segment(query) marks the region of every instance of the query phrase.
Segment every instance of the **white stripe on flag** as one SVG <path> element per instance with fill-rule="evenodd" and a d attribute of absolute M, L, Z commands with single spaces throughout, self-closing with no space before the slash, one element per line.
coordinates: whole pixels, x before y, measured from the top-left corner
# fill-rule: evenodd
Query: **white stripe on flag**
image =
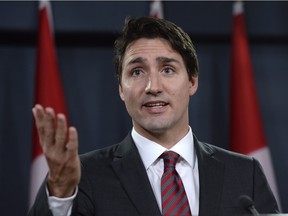
<path fill-rule="evenodd" d="M 34 201 L 36 197 L 38 191 L 46 175 L 47 175 L 48 167 L 46 160 L 43 154 L 41 154 L 32 161 L 30 177 L 30 188 L 29 207 L 31 208 Z"/>
<path fill-rule="evenodd" d="M 162 3 L 161 0 L 155 0 L 151 2 L 150 5 L 150 16 L 157 18 L 163 19 L 164 18 L 163 9 Z"/>
<path fill-rule="evenodd" d="M 260 163 L 262 167 L 270 186 L 273 193 L 276 199 L 279 206 L 280 208 L 280 200 L 276 182 L 275 177 L 274 171 L 271 160 L 272 161 L 269 148 L 266 146 L 250 153 L 248 155 L 253 157 L 257 159 Z"/>

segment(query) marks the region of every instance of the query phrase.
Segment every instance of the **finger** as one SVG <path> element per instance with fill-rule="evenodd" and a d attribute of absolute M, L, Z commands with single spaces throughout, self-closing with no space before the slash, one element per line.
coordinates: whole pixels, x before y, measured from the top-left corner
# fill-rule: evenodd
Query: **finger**
<path fill-rule="evenodd" d="M 32 112 L 35 120 L 36 122 L 37 123 L 35 124 L 40 123 L 44 120 L 44 110 L 42 106 L 37 104 L 38 105 L 36 105 L 32 108 Z"/>
<path fill-rule="evenodd" d="M 38 104 L 34 106 L 32 110 L 33 115 L 35 120 L 35 123 L 38 134 L 40 140 L 40 144 L 42 145 L 45 134 L 44 123 L 44 110 L 42 106 Z"/>
<path fill-rule="evenodd" d="M 77 131 L 75 127 L 69 127 L 68 132 L 68 141 L 66 145 L 67 153 L 68 151 L 69 156 L 73 156 L 78 155 L 78 135 Z"/>
<path fill-rule="evenodd" d="M 55 115 L 54 111 L 51 107 L 47 107 L 46 109 L 45 107 L 44 124 L 45 135 L 44 138 L 44 146 L 48 148 L 53 146 L 54 145 L 55 133 Z"/>
<path fill-rule="evenodd" d="M 37 113 L 40 112 L 44 112 L 44 109 L 43 108 L 40 104 L 36 104 L 32 109 L 33 116 L 36 118 L 37 117 Z"/>
<path fill-rule="evenodd" d="M 55 146 L 60 150 L 64 151 L 66 147 L 64 146 L 66 146 L 67 128 L 67 123 L 66 118 L 64 114 L 59 113 L 58 115 L 57 113 L 57 126 L 55 134 Z"/>

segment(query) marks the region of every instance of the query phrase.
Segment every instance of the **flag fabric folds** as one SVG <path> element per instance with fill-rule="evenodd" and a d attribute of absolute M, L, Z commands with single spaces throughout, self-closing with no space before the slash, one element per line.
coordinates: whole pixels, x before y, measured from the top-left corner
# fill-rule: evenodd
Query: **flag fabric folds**
<path fill-rule="evenodd" d="M 61 113 L 65 114 L 68 120 L 68 114 L 65 102 L 64 94 L 56 56 L 56 50 L 54 42 L 52 22 L 52 14 L 50 2 L 42 0 L 39 3 L 39 22 L 36 66 L 35 85 L 35 104 L 40 104 L 45 107 L 49 106 L 55 109 L 55 113 Z M 39 141 L 38 135 L 34 123 L 33 134 L 33 142 L 32 161 L 30 177 L 30 190 L 29 205 L 31 206 L 36 196 L 37 192 L 47 173 L 48 169 L 47 163 L 42 151 Z"/>
<path fill-rule="evenodd" d="M 150 16 L 157 18 L 163 19 L 164 18 L 163 7 L 161 0 L 155 0 L 151 2 L 150 5 Z"/>
<path fill-rule="evenodd" d="M 252 64 L 248 45 L 248 41 L 245 26 L 244 17 L 243 2 L 238 1 L 233 4 L 233 20 L 232 43 L 232 51 L 230 95 L 230 150 L 248 155 L 249 155 L 258 159 L 262 166 L 271 188 L 280 207 L 280 202 L 274 173 L 269 149 L 266 143 L 263 124 L 262 121 L 256 91 L 256 87 L 253 75 Z"/>

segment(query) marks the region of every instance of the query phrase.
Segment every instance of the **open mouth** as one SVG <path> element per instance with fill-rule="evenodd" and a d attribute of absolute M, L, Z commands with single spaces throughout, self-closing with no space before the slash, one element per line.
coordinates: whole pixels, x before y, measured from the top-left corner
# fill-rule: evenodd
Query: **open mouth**
<path fill-rule="evenodd" d="M 168 103 L 162 102 L 148 102 L 150 103 L 145 103 L 144 105 L 145 107 L 149 107 L 153 108 L 153 107 L 157 108 L 160 107 L 158 108 L 166 106 Z"/>
<path fill-rule="evenodd" d="M 146 110 L 147 111 L 152 114 L 161 114 L 167 111 L 167 106 L 168 108 L 169 103 L 161 101 L 153 101 L 145 103 L 144 102 L 143 106 Z"/>

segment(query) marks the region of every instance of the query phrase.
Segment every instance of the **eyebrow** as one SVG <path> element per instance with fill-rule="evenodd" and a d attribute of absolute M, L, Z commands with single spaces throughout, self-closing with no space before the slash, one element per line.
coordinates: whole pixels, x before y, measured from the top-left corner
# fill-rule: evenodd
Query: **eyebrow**
<path fill-rule="evenodd" d="M 140 63 L 143 63 L 144 61 L 148 61 L 147 60 L 141 57 L 137 57 L 139 58 L 132 59 L 132 60 L 128 62 L 128 66 L 129 65 Z"/>
<path fill-rule="evenodd" d="M 158 57 L 155 59 L 159 62 L 164 63 L 168 63 L 172 62 L 179 63 L 179 61 L 173 58 L 163 57 Z"/>
<path fill-rule="evenodd" d="M 161 57 L 157 57 L 156 60 L 157 62 L 164 63 L 168 63 L 172 62 L 179 63 L 179 61 L 173 58 L 163 57 L 165 56 L 159 56 Z M 128 65 L 140 63 L 142 63 L 146 61 L 147 61 L 147 59 L 140 57 L 133 59 L 132 60 L 128 62 Z"/>

